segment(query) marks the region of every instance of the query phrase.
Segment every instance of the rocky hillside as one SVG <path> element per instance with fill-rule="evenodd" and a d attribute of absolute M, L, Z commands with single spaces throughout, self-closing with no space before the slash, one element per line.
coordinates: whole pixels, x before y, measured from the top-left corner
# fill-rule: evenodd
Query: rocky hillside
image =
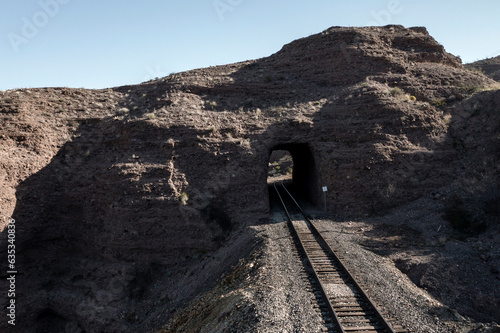
<path fill-rule="evenodd" d="M 270 57 L 228 65 L 192 70 L 145 83 L 102 90 L 49 88 L 0 91 L 0 154 L 0 212 L 4 229 L 10 215 L 17 220 L 20 299 L 25 304 L 18 315 L 24 319 L 19 324 L 27 331 L 66 327 L 88 331 L 141 331 L 163 325 L 176 309 L 215 284 L 220 275 L 250 251 L 256 242 L 248 228 L 269 215 L 267 169 L 272 150 L 287 149 L 294 159 L 294 181 L 306 200 L 317 205 L 322 184 L 329 187 L 327 202 L 329 211 L 340 217 L 365 217 L 378 215 L 434 192 L 464 176 L 464 162 L 474 165 L 476 156 L 498 166 L 498 127 L 487 118 L 496 116 L 498 93 L 485 91 L 474 99 L 469 99 L 475 93 L 498 88 L 497 82 L 463 67 L 458 57 L 449 54 L 422 28 L 386 27 L 376 28 L 331 28 L 318 34 L 292 42 Z M 498 170 L 492 169 L 491 180 L 498 180 Z"/>
<path fill-rule="evenodd" d="M 500 56 L 496 56 L 498 57 L 494 57 L 482 60 L 467 64 L 464 67 L 481 72 L 493 79 L 500 82 Z"/>

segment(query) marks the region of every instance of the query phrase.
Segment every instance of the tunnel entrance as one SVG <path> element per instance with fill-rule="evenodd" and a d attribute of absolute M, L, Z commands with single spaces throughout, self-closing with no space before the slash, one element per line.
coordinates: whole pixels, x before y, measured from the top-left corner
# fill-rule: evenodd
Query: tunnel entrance
<path fill-rule="evenodd" d="M 287 186 L 297 200 L 303 204 L 316 206 L 318 194 L 318 185 L 316 165 L 309 144 L 303 143 L 281 144 L 276 146 L 269 152 L 268 173 L 267 181 L 268 185 L 269 198 L 271 207 L 278 203 L 272 183 L 284 181 Z"/>

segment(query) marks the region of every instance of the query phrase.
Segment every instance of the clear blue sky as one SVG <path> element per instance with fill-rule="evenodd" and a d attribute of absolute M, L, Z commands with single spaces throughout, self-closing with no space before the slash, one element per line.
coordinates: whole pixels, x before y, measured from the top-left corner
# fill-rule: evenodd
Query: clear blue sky
<path fill-rule="evenodd" d="M 496 0 L 431 0 L 310 0 L 99 0 L 0 0 L 0 90 L 18 88 L 56 86 L 100 88 L 139 83 L 152 78 L 165 76 L 173 72 L 264 57 L 276 52 L 286 43 L 321 31 L 332 26 L 357 26 L 399 24 L 406 26 L 426 26 L 433 37 L 443 44 L 448 52 L 461 56 L 464 62 L 500 55 L 500 1 Z"/>

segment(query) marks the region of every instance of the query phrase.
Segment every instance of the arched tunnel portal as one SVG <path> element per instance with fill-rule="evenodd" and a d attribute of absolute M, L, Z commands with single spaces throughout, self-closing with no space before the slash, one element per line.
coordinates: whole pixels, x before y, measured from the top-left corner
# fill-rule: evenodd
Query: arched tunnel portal
<path fill-rule="evenodd" d="M 283 171 L 283 177 L 288 185 L 293 194 L 299 201 L 316 206 L 318 202 L 319 189 L 318 184 L 318 173 L 313 153 L 308 143 L 288 143 L 284 144 L 279 144 L 270 149 L 269 154 L 270 167 L 278 162 L 270 160 L 277 154 L 272 154 L 278 152 L 279 157 L 286 162 L 287 160 L 285 156 L 288 152 L 292 162 L 292 167 L 284 163 L 286 170 L 283 170 L 283 165 L 280 166 Z M 273 205 L 273 201 L 274 189 L 271 184 L 281 178 L 271 178 L 268 171 L 268 189 L 270 197 L 270 204 Z M 285 176 L 288 172 L 288 177 Z"/>

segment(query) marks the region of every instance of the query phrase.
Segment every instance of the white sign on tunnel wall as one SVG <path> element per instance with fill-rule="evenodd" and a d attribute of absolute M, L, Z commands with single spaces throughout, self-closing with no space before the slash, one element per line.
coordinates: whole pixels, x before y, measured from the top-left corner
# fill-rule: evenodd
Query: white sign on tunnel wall
<path fill-rule="evenodd" d="M 327 205 L 326 198 L 327 186 L 323 186 L 322 189 L 324 196 L 324 210 L 326 214 L 327 211 Z"/>

